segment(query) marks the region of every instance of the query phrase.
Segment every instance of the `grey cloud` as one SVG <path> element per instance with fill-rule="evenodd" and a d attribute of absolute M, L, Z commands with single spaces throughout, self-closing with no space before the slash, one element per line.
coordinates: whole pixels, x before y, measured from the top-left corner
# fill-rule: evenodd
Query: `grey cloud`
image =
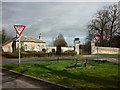
<path fill-rule="evenodd" d="M 96 12 L 98 10 L 104 6 L 107 5 L 112 4 L 114 3 L 94 3 L 81 3 L 77 2 L 73 3 L 66 2 L 68 3 L 61 3 L 49 2 L 45 3 L 41 2 L 3 2 L 2 12 L 3 26 L 7 31 L 9 34 L 15 36 L 15 31 L 13 27 L 14 24 L 23 24 L 27 26 L 23 34 L 26 35 L 31 35 L 37 37 L 38 37 L 39 33 L 42 33 L 44 37 L 44 38 L 48 43 L 49 44 L 52 42 L 53 38 L 54 38 L 60 33 L 69 38 L 66 38 L 66 39 L 70 46 L 72 41 L 74 37 L 74 36 L 79 35 L 86 36 L 87 34 L 87 26 L 88 22 L 92 19 L 93 16 Z"/>

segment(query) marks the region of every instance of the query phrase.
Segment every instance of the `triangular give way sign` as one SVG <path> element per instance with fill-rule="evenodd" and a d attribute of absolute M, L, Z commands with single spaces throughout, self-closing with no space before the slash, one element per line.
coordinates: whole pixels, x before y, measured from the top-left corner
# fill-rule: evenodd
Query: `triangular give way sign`
<path fill-rule="evenodd" d="M 14 25 L 14 29 L 15 29 L 17 34 L 20 36 L 26 27 L 25 25 Z"/>

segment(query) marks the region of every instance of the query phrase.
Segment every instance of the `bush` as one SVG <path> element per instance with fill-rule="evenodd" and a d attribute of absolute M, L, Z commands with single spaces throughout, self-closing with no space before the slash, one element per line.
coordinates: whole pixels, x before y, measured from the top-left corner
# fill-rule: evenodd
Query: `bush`
<path fill-rule="evenodd" d="M 3 57 L 10 58 L 18 58 L 19 56 L 18 52 L 12 52 L 14 53 L 8 52 L 3 52 L 2 55 Z"/>
<path fill-rule="evenodd" d="M 29 56 L 36 57 L 42 57 L 47 56 L 47 53 L 44 51 L 38 51 L 40 52 L 32 51 L 28 51 L 27 54 L 28 52 Z"/>
<path fill-rule="evenodd" d="M 48 57 L 51 56 L 55 55 L 57 53 L 53 52 L 49 52 L 48 55 Z"/>
<path fill-rule="evenodd" d="M 21 52 L 21 56 L 22 58 L 25 57 L 30 57 L 30 54 L 26 52 Z"/>
<path fill-rule="evenodd" d="M 21 56 L 22 58 L 25 57 L 43 57 L 48 55 L 49 54 L 43 51 L 38 52 L 34 51 L 28 51 L 26 52 L 21 52 Z M 17 52 L 11 52 L 13 53 L 9 52 L 3 52 L 2 55 L 3 57 L 10 58 L 18 58 L 19 57 L 19 53 Z"/>
<path fill-rule="evenodd" d="M 73 50 L 68 50 L 64 52 L 61 54 L 64 55 L 72 56 L 76 55 L 76 52 Z"/>

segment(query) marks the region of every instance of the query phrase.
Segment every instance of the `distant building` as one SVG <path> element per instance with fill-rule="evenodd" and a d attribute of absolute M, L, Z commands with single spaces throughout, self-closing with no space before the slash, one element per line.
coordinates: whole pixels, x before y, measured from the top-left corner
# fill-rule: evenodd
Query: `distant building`
<path fill-rule="evenodd" d="M 56 47 L 54 46 L 46 46 L 46 42 L 42 40 L 42 35 L 40 32 L 39 38 L 36 38 L 32 36 L 27 36 L 21 35 L 20 42 L 20 48 L 21 48 L 25 51 L 38 51 L 36 52 L 40 51 L 44 51 L 44 49 L 47 53 L 48 52 L 56 51 Z M 19 47 L 19 37 L 14 37 L 14 38 L 7 42 L 1 45 L 2 47 L 2 51 L 5 52 L 12 52 L 16 51 Z M 61 48 L 63 52 L 69 50 L 74 50 L 74 47 L 63 47 Z"/>

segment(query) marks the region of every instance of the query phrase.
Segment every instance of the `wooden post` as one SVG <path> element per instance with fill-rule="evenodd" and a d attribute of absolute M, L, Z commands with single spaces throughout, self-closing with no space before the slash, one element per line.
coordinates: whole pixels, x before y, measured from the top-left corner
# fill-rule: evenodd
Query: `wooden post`
<path fill-rule="evenodd" d="M 84 64 L 85 68 L 87 64 L 87 57 Z"/>
<path fill-rule="evenodd" d="M 76 70 L 77 66 L 78 60 L 76 58 L 75 67 Z"/>
<path fill-rule="evenodd" d="M 59 60 L 59 56 L 57 59 L 57 63 Z"/>

